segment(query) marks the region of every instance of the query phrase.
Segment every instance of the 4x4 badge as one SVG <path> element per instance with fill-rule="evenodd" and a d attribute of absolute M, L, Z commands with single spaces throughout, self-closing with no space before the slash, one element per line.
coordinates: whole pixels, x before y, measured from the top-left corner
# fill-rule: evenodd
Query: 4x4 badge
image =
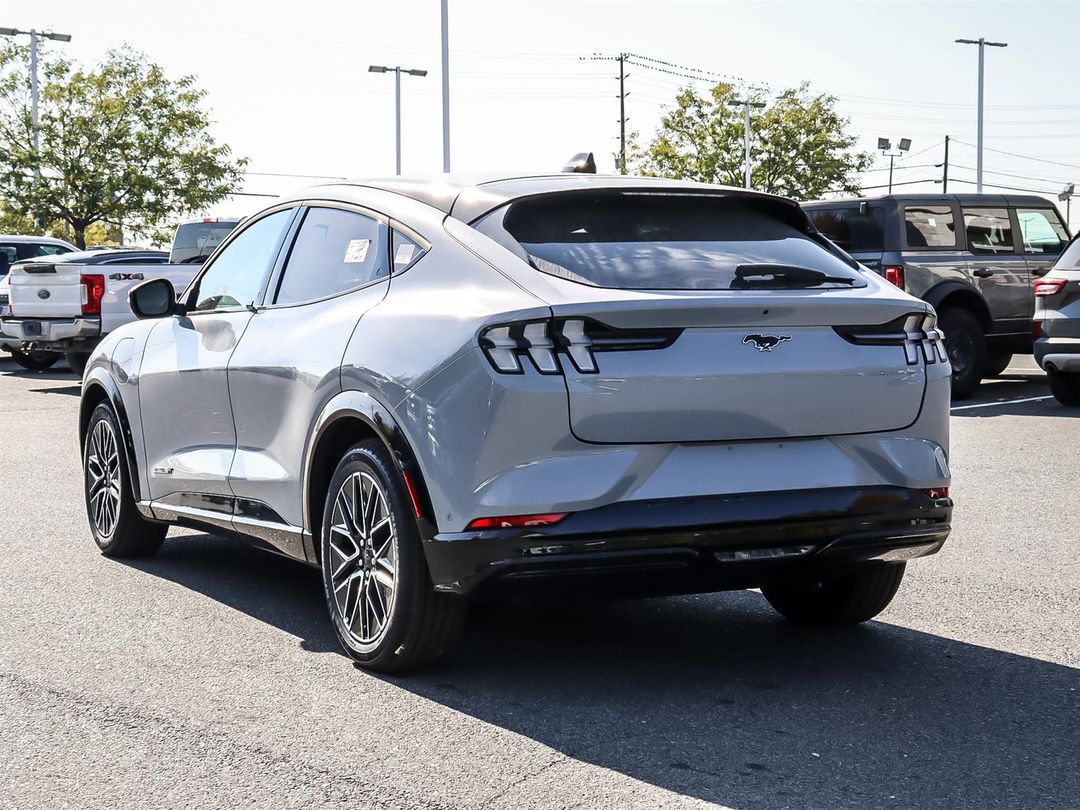
<path fill-rule="evenodd" d="M 782 342 L 791 340 L 791 336 L 781 335 L 777 336 L 754 334 L 748 334 L 743 338 L 742 343 L 753 343 L 759 351 L 770 351 Z"/>

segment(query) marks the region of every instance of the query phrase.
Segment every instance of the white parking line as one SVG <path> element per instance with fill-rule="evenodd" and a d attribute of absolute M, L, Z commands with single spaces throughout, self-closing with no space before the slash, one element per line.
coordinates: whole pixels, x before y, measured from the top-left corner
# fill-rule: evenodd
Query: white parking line
<path fill-rule="evenodd" d="M 1034 397 L 994 402 L 969 405 L 951 407 L 949 411 L 954 411 L 970 409 L 983 408 L 1006 405 L 1033 402 L 1053 399 L 1052 395 Z"/>

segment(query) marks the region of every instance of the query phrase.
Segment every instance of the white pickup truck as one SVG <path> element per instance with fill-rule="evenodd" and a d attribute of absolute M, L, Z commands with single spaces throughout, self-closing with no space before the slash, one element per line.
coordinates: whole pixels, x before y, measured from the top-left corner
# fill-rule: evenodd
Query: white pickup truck
<path fill-rule="evenodd" d="M 173 245 L 174 263 L 169 264 L 170 254 L 164 251 L 119 249 L 93 250 L 40 257 L 12 264 L 6 280 L 8 306 L 0 311 L 0 340 L 16 344 L 24 352 L 64 353 L 74 373 L 81 375 L 90 352 L 105 335 L 135 318 L 128 304 L 128 292 L 136 285 L 151 278 L 168 278 L 178 292 L 185 288 L 208 256 L 240 220 L 204 218 L 183 223 L 177 229 Z"/>
<path fill-rule="evenodd" d="M 178 291 L 184 289 L 201 265 L 196 262 L 169 265 L 167 252 L 118 249 L 75 252 L 18 262 L 10 268 L 7 311 L 0 321 L 0 330 L 7 339 L 19 342 L 24 350 L 64 353 L 73 371 L 80 375 L 90 353 L 102 337 L 121 325 L 134 319 L 126 297 L 131 288 L 149 278 L 167 277 Z"/>

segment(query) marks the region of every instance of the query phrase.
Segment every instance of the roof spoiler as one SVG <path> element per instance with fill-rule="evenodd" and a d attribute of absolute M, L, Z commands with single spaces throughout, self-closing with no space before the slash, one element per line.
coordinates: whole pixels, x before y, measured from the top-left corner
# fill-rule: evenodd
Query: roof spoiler
<path fill-rule="evenodd" d="M 562 167 L 561 172 L 566 173 L 583 173 L 596 174 L 597 170 L 594 158 L 593 153 L 589 152 L 582 152 L 573 155 L 569 161 Z"/>

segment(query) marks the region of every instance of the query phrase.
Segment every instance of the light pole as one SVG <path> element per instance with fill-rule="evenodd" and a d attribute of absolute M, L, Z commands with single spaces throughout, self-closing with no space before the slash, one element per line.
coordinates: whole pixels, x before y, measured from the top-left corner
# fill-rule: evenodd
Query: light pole
<path fill-rule="evenodd" d="M 449 96 L 449 48 L 448 25 L 448 0 L 441 0 L 441 65 L 443 144 L 443 172 L 450 173 L 450 141 Z"/>
<path fill-rule="evenodd" d="M 751 158 L 750 135 L 751 108 L 760 109 L 766 106 L 764 102 L 753 102 L 748 98 L 740 100 L 734 99 L 727 102 L 728 106 L 743 106 L 745 115 L 744 122 L 745 177 L 745 188 L 751 189 Z"/>
<path fill-rule="evenodd" d="M 25 31 L 14 28 L 0 28 L 0 35 L 15 37 L 27 34 L 30 38 L 30 66 L 31 96 L 32 146 L 35 162 L 34 169 L 35 183 L 40 176 L 39 141 L 39 101 L 38 64 L 38 39 L 43 38 L 61 42 L 71 42 L 71 35 L 54 32 L 40 32 L 33 29 Z M 40 226 L 37 216 L 34 222 Z"/>
<path fill-rule="evenodd" d="M 1007 43 L 988 41 L 981 37 L 977 39 L 956 39 L 955 43 L 979 45 L 978 60 L 977 124 L 977 153 L 976 176 L 977 193 L 982 193 L 983 187 L 983 144 L 984 86 L 984 47 L 1007 47 Z"/>
<path fill-rule="evenodd" d="M 1067 209 L 1066 212 L 1066 225 L 1071 228 L 1071 198 L 1075 192 L 1075 183 L 1068 183 L 1063 190 L 1058 196 L 1059 201 L 1065 201 Z"/>
<path fill-rule="evenodd" d="M 895 157 L 900 156 L 911 149 L 911 140 L 907 138 L 900 138 L 898 144 L 899 152 L 890 152 L 892 145 L 891 141 L 887 138 L 878 137 L 878 149 L 882 151 L 883 156 L 888 156 L 890 159 L 888 193 L 891 194 L 893 182 L 893 169 Z"/>
<path fill-rule="evenodd" d="M 384 73 L 393 72 L 395 76 L 395 130 L 396 152 L 396 175 L 401 175 L 401 74 L 423 77 L 427 75 L 427 71 L 420 69 L 409 69 L 398 66 L 391 67 L 387 66 L 371 65 L 368 71 L 374 73 Z"/>

